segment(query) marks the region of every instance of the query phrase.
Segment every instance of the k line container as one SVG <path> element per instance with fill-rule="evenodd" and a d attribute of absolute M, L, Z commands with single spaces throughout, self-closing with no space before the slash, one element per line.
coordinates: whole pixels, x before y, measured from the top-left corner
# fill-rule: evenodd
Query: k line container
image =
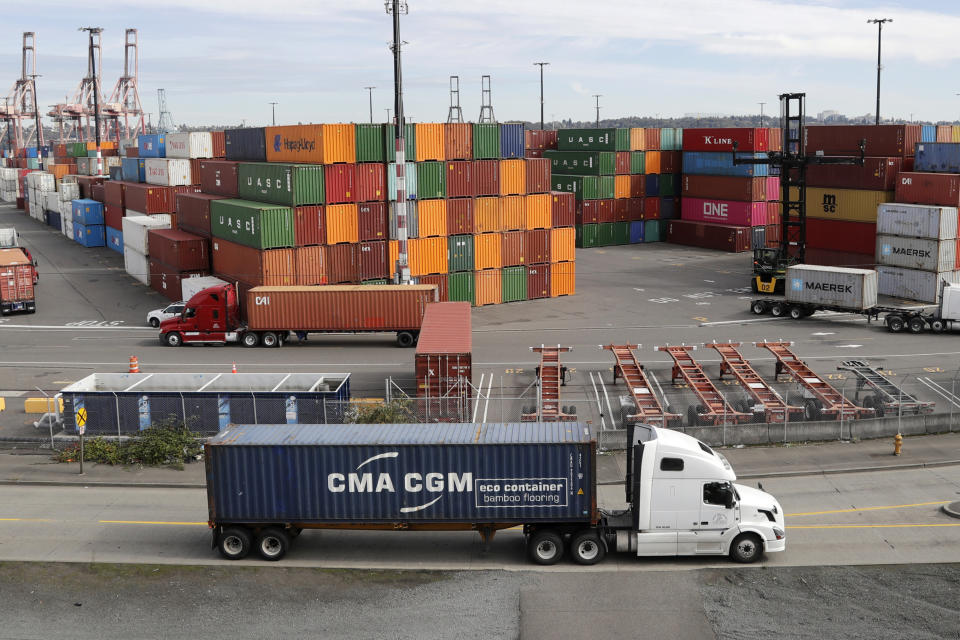
<path fill-rule="evenodd" d="M 879 204 L 877 223 L 877 233 L 907 237 L 942 239 L 952 239 L 958 237 L 958 208 L 895 203 Z"/>
<path fill-rule="evenodd" d="M 141 216 L 127 216 L 122 219 L 122 230 L 124 234 L 125 248 L 138 252 L 143 255 L 149 255 L 149 229 L 171 229 L 171 217 L 167 215 Z"/>
<path fill-rule="evenodd" d="M 213 158 L 213 140 L 210 132 L 190 132 L 188 133 L 166 133 L 166 158 Z"/>
<path fill-rule="evenodd" d="M 895 156 L 904 157 L 913 156 L 915 144 L 920 142 L 920 125 L 843 125 L 841 126 L 812 126 L 804 128 L 806 153 L 811 155 L 821 153 L 825 155 L 854 155 L 858 153 L 861 140 L 866 139 L 865 153 L 869 156 Z"/>
<path fill-rule="evenodd" d="M 324 167 L 319 165 L 302 165 L 267 163 L 240 163 L 238 167 L 238 194 L 243 199 L 289 206 L 325 204 L 324 187 Z"/>
<path fill-rule="evenodd" d="M 287 286 L 295 284 L 296 272 L 295 254 L 293 249 L 276 249 L 263 251 L 214 237 L 211 241 L 212 270 L 214 274 L 228 281 L 241 281 L 256 286 Z"/>
<path fill-rule="evenodd" d="M 911 172 L 900 172 L 895 194 L 896 202 L 947 206 L 956 207 L 960 204 L 960 174 L 942 174 Z"/>
<path fill-rule="evenodd" d="M 682 143 L 682 151 L 720 152 L 733 152 L 735 143 L 737 143 L 737 152 L 764 152 L 769 150 L 769 131 L 765 128 L 683 128 Z"/>
<path fill-rule="evenodd" d="M 876 270 L 879 283 L 879 293 L 883 295 L 932 304 L 939 302 L 940 288 L 943 281 L 952 284 L 960 283 L 960 272 L 956 271 L 940 272 L 940 273 L 880 265 Z"/>
<path fill-rule="evenodd" d="M 209 241 L 205 238 L 179 230 L 171 229 L 150 229 L 148 233 L 148 246 L 150 250 L 150 257 L 170 267 L 174 271 L 178 272 L 195 271 L 205 271 L 209 269 L 210 265 Z"/>
<path fill-rule="evenodd" d="M 957 266 L 957 239 L 943 240 L 938 240 L 919 238 L 908 238 L 886 235 L 878 235 L 876 239 L 876 256 L 878 264 L 935 272 L 954 271 Z"/>
<path fill-rule="evenodd" d="M 808 218 L 816 218 L 834 220 L 844 220 L 856 222 L 876 222 L 878 205 L 893 201 L 893 192 L 887 191 L 873 191 L 831 188 L 808 187 L 806 191 L 806 214 Z"/>
<path fill-rule="evenodd" d="M 211 201 L 211 232 L 213 236 L 259 249 L 268 249 L 295 246 L 294 234 L 293 212 L 290 207 L 233 199 Z"/>
<path fill-rule="evenodd" d="M 755 226 L 767 224 L 767 202 L 744 202 L 686 197 L 681 202 L 681 219 L 739 226 Z"/>
<path fill-rule="evenodd" d="M 903 158 L 897 157 L 866 157 L 864 161 L 864 166 L 850 165 L 825 165 L 809 164 L 807 170 L 807 185 L 815 187 L 827 187 L 872 190 L 892 190 L 896 187 L 897 175 L 902 169 Z"/>
<path fill-rule="evenodd" d="M 767 177 L 770 168 L 766 165 L 752 165 L 748 164 L 734 165 L 731 153 L 706 152 L 692 152 L 684 151 L 682 161 L 684 174 L 733 176 L 742 177 Z M 766 153 L 737 153 L 738 158 L 748 158 L 761 159 L 766 158 Z M 649 159 L 650 155 L 648 152 L 647 157 L 648 169 L 649 173 Z"/>
<path fill-rule="evenodd" d="M 202 160 L 199 165 L 198 177 L 201 188 L 204 193 L 221 195 L 227 197 L 238 197 L 238 163 L 230 161 Z"/>
<path fill-rule="evenodd" d="M 867 309 L 876 306 L 878 291 L 877 271 L 862 269 L 854 269 L 813 265 L 796 265 L 788 267 L 785 279 L 785 294 L 787 301 L 826 305 L 859 310 Z"/>
<path fill-rule="evenodd" d="M 416 153 L 415 158 L 417 162 L 432 161 L 445 161 L 444 130 L 444 125 L 441 123 L 418 123 L 415 125 L 416 131 Z"/>
<path fill-rule="evenodd" d="M 267 154 L 265 130 L 261 128 L 239 128 L 224 130 L 225 158 L 228 160 L 250 162 L 267 162 Z"/>
<path fill-rule="evenodd" d="M 679 220 L 670 220 L 665 222 L 666 226 L 666 241 L 671 243 L 732 252 L 750 251 L 751 237 L 750 227 L 715 224 L 695 221 Z M 645 228 L 645 241 L 653 241 L 647 233 Z"/>

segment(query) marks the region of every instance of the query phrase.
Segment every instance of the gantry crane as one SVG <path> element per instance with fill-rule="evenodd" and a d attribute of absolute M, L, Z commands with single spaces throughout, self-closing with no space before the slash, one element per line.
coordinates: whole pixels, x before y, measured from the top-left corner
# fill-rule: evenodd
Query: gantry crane
<path fill-rule="evenodd" d="M 101 91 L 102 53 L 101 44 L 102 28 L 89 28 L 90 36 L 90 43 L 88 47 L 88 67 L 86 76 L 81 80 L 71 100 L 54 105 L 48 114 L 58 125 L 58 135 L 60 143 L 72 140 L 81 142 L 94 137 L 90 124 L 91 117 L 96 121 L 97 108 L 103 106 L 105 102 Z M 101 138 L 105 139 L 103 128 L 106 120 L 101 120 Z M 104 113 L 102 107 L 99 112 Z"/>
<path fill-rule="evenodd" d="M 128 28 L 125 32 L 124 61 L 124 71 L 114 87 L 109 100 L 103 106 L 102 112 L 112 123 L 112 134 L 118 142 L 122 138 L 132 138 L 131 134 L 145 133 L 144 115 L 138 91 L 138 68 L 139 64 L 138 43 L 138 29 Z M 108 124 L 106 137 L 109 138 L 111 131 Z"/>
<path fill-rule="evenodd" d="M 6 125 L 4 134 L 0 139 L 0 144 L 5 144 L 16 149 L 23 148 L 35 132 L 37 147 L 43 146 L 43 135 L 42 128 L 39 124 L 37 95 L 36 90 L 36 41 L 34 32 L 22 32 L 22 61 L 21 76 L 15 82 L 0 108 L 0 118 Z M 32 126 L 34 131 L 28 129 Z"/>
<path fill-rule="evenodd" d="M 664 427 L 670 426 L 682 417 L 678 414 L 670 413 L 669 408 L 665 409 L 647 379 L 643 366 L 638 363 L 634 350 L 638 349 L 639 345 L 635 344 L 615 345 L 601 345 L 602 349 L 611 351 L 616 360 L 616 364 L 613 369 L 613 381 L 615 385 L 618 377 L 622 377 L 634 402 L 635 413 L 624 417 L 625 422 L 639 423 Z"/>

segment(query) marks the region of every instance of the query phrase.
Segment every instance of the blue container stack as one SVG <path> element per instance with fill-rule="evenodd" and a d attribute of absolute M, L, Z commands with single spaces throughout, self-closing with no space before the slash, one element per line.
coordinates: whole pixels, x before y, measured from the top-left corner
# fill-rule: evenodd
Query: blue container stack
<path fill-rule="evenodd" d="M 122 255 L 124 253 L 123 236 L 122 231 L 109 227 L 105 227 L 106 235 L 106 246 Z"/>
<path fill-rule="evenodd" d="M 103 247 L 106 243 L 103 204 L 92 199 L 77 199 L 72 201 L 72 215 L 74 226 L 74 240 L 85 247 Z"/>

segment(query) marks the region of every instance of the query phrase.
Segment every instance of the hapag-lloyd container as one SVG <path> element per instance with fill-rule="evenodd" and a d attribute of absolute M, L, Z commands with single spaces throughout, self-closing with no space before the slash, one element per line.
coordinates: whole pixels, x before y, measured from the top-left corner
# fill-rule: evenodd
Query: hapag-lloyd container
<path fill-rule="evenodd" d="M 244 199 L 290 206 L 324 204 L 324 167 L 320 165 L 306 165 L 263 163 L 242 163 L 238 165 L 239 196 Z"/>
<path fill-rule="evenodd" d="M 265 128 L 266 158 L 269 162 L 314 163 L 328 164 L 356 162 L 356 132 L 353 124 L 335 123 L 333 124 L 272 126 Z"/>
<path fill-rule="evenodd" d="M 289 286 L 295 284 L 296 270 L 295 254 L 293 249 L 275 249 L 263 251 L 214 237 L 211 241 L 212 273 L 229 281 L 242 281 L 254 286 Z"/>
<path fill-rule="evenodd" d="M 680 180 L 681 194 L 684 199 L 690 197 L 734 201 L 751 202 L 768 200 L 766 187 L 769 178 L 734 177 L 705 175 L 684 174 Z"/>
<path fill-rule="evenodd" d="M 684 220 L 666 220 L 666 241 L 671 243 L 734 252 L 750 251 L 751 239 L 750 227 L 742 226 L 724 225 Z M 655 240 L 645 227 L 644 237 L 647 242 Z"/>
<path fill-rule="evenodd" d="M 449 235 L 466 234 L 472 234 L 474 230 L 474 198 L 455 198 L 446 201 L 447 215 L 447 230 Z"/>
<path fill-rule="evenodd" d="M 952 239 L 958 237 L 958 208 L 894 203 L 886 203 L 878 206 L 877 233 L 907 237 L 942 239 Z"/>
<path fill-rule="evenodd" d="M 171 229 L 150 229 L 148 233 L 148 244 L 151 258 L 171 267 L 177 272 L 209 270 L 210 265 L 210 256 L 207 239 L 187 232 Z"/>
<path fill-rule="evenodd" d="M 813 126 L 805 127 L 805 152 L 809 155 L 821 154 L 826 155 L 858 155 L 861 140 L 866 139 L 865 154 L 869 156 L 890 156 L 909 157 L 914 155 L 915 144 L 920 142 L 921 129 L 920 125 L 840 125 L 836 126 Z"/>
<path fill-rule="evenodd" d="M 181 159 L 157 158 L 147 158 L 145 162 L 145 179 L 148 184 L 168 186 L 183 186 L 193 184 L 191 173 L 191 168 L 189 160 Z"/>
<path fill-rule="evenodd" d="M 176 195 L 177 223 L 179 228 L 188 232 L 207 237 L 211 236 L 210 207 L 210 201 L 224 199 L 224 196 L 201 193 L 181 194 Z"/>
<path fill-rule="evenodd" d="M 322 205 L 307 205 L 295 207 L 293 211 L 294 237 L 296 247 L 326 244 L 325 209 Z"/>
<path fill-rule="evenodd" d="M 896 202 L 947 206 L 954 207 L 960 206 L 960 174 L 905 172 L 901 172 L 897 183 L 895 197 Z"/>
<path fill-rule="evenodd" d="M 239 128 L 224 130 L 225 158 L 228 160 L 250 162 L 267 162 L 265 129 L 261 128 Z"/>
<path fill-rule="evenodd" d="M 863 166 L 853 165 L 825 165 L 809 164 L 807 168 L 807 185 L 815 187 L 830 187 L 871 190 L 893 190 L 896 185 L 897 174 L 901 171 L 903 159 L 899 157 L 865 157 Z"/>
<path fill-rule="evenodd" d="M 213 158 L 213 140 L 210 132 L 190 132 L 188 133 L 166 133 L 166 158 Z"/>
<path fill-rule="evenodd" d="M 804 264 L 787 267 L 785 279 L 785 296 L 788 301 L 832 306 L 860 310 L 876 307 L 878 291 L 878 275 L 876 271 L 864 269 L 855 269 Z"/>
<path fill-rule="evenodd" d="M 886 235 L 878 235 L 876 239 L 876 256 L 878 264 L 935 272 L 952 271 L 956 269 L 957 261 L 957 239 L 939 240 L 919 238 L 908 238 Z"/>
<path fill-rule="evenodd" d="M 684 197 L 681 203 L 681 219 L 740 226 L 760 226 L 768 223 L 767 202 L 746 202 Z"/>
<path fill-rule="evenodd" d="M 362 241 L 385 240 L 389 239 L 388 226 L 388 215 L 387 204 L 384 202 L 367 202 L 358 205 L 357 209 L 358 223 L 358 239 Z"/>
<path fill-rule="evenodd" d="M 914 170 L 920 172 L 951 173 L 956 174 L 960 173 L 960 143 L 947 142 L 926 143 L 917 145 Z"/>
<path fill-rule="evenodd" d="M 128 249 L 144 255 L 149 255 L 149 229 L 171 229 L 171 219 L 169 215 L 162 214 L 151 216 L 127 216 L 122 219 L 122 231 L 124 235 L 125 254 Z"/>
<path fill-rule="evenodd" d="M 737 142 L 737 152 L 756 152 L 769 150 L 769 130 L 765 128 L 684 128 L 682 138 L 682 147 L 683 151 L 732 152 Z"/>
<path fill-rule="evenodd" d="M 563 151 L 616 151 L 616 130 L 612 128 L 602 129 L 559 129 L 557 135 L 557 149 Z M 659 131 L 656 136 L 659 138 Z"/>
<path fill-rule="evenodd" d="M 815 218 L 808 218 L 806 226 L 806 239 L 807 247 L 811 248 L 860 254 L 873 256 L 876 248 L 876 233 L 877 225 L 866 222 L 856 222 L 840 220 L 826 220 Z M 776 239 L 781 239 L 777 234 Z M 766 239 L 770 240 L 771 236 Z"/>
<path fill-rule="evenodd" d="M 879 265 L 876 270 L 880 294 L 904 299 L 930 303 L 938 303 L 940 296 L 941 282 L 945 281 L 951 284 L 960 283 L 960 271 L 934 272 Z"/>
<path fill-rule="evenodd" d="M 683 151 L 682 164 L 684 174 L 712 175 L 748 177 L 765 177 L 769 175 L 769 166 L 764 164 L 756 165 L 746 164 L 734 165 L 732 154 L 728 152 L 693 152 Z M 742 153 L 738 152 L 737 157 L 747 159 L 761 159 L 766 158 L 766 153 Z M 650 155 L 648 152 L 647 157 L 648 164 Z M 647 171 L 651 171 L 648 166 Z"/>
<path fill-rule="evenodd" d="M 238 163 L 233 161 L 202 160 L 199 165 L 199 183 L 204 193 L 221 195 L 227 197 L 238 197 Z"/>
<path fill-rule="evenodd" d="M 294 230 L 292 209 L 288 207 L 234 199 L 215 200 L 210 202 L 211 234 L 216 237 L 259 249 L 268 249 L 294 246 Z"/>

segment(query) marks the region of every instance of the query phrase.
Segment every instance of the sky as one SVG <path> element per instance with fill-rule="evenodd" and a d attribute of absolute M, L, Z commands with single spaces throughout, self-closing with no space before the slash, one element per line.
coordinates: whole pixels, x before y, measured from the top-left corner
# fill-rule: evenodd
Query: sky
<path fill-rule="evenodd" d="M 551 63 L 544 71 L 545 119 L 593 120 L 596 94 L 600 94 L 601 118 L 630 116 L 677 117 L 692 113 L 757 114 L 763 101 L 766 115 L 777 113 L 778 93 L 806 91 L 808 114 L 832 109 L 851 116 L 875 112 L 877 28 L 868 18 L 894 18 L 883 28 L 881 115 L 916 120 L 960 120 L 960 80 L 953 80 L 960 59 L 960 3 L 955 0 L 868 1 L 858 0 L 484 0 L 407 0 L 410 12 L 401 18 L 405 112 L 416 122 L 447 120 L 449 75 L 460 75 L 460 102 L 465 120 L 476 122 L 481 106 L 481 75 L 491 75 L 493 108 L 497 120 L 539 120 L 539 60 Z M 6 37 L 0 44 L 0 90 L 6 91 L 20 75 L 21 32 L 36 32 L 38 91 L 43 109 L 74 94 L 87 66 L 85 25 L 103 27 L 103 93 L 109 94 L 123 70 L 124 29 L 140 30 L 139 88 L 144 109 L 157 119 L 157 88 L 164 88 L 174 123 L 270 125 L 272 102 L 276 102 L 277 125 L 304 122 L 367 122 L 369 117 L 367 86 L 373 86 L 374 120 L 383 121 L 393 104 L 392 21 L 379 0 L 0 0 Z"/>

